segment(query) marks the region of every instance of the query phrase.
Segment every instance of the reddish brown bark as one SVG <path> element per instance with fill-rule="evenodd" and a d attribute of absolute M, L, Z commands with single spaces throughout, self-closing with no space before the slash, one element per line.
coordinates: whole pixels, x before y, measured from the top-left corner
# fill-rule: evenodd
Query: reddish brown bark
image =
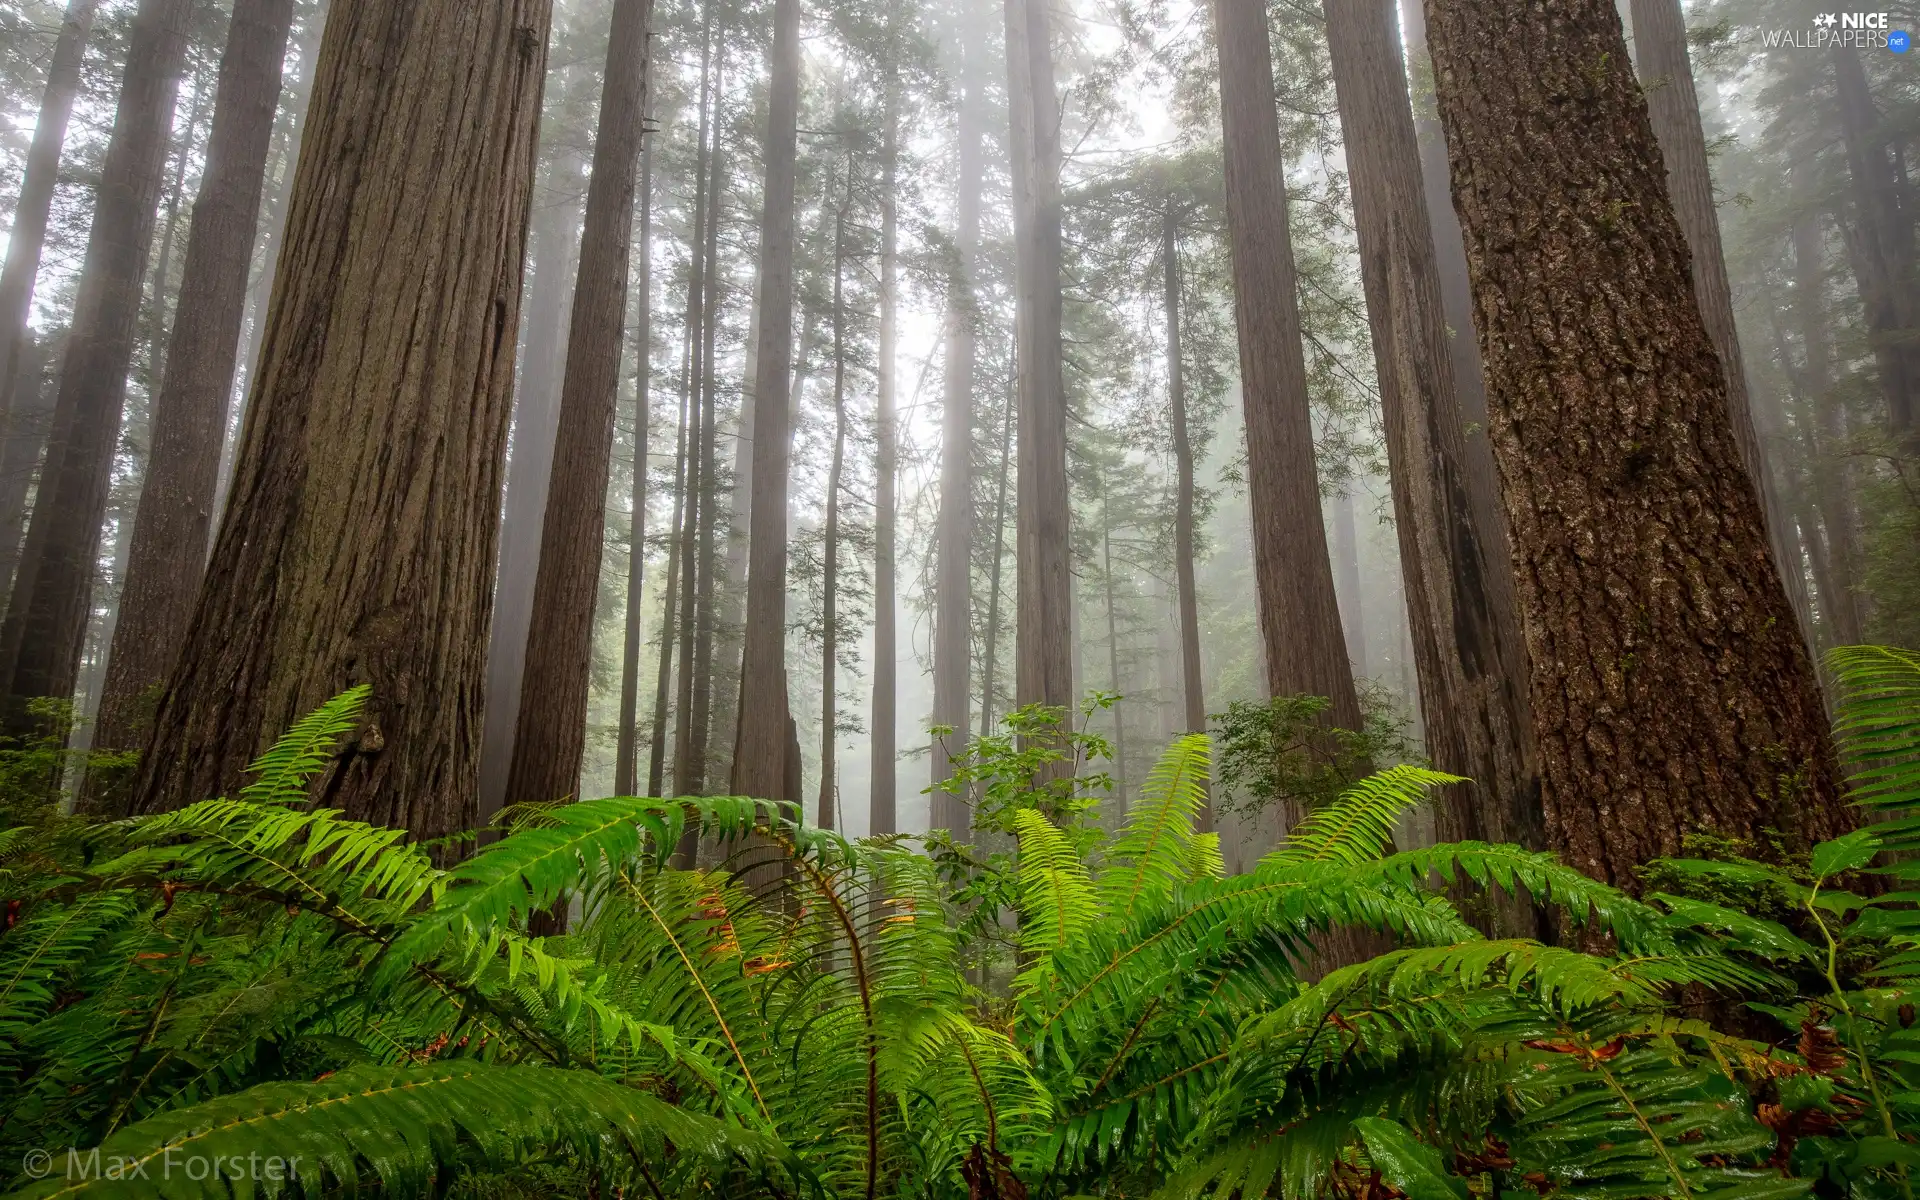
<path fill-rule="evenodd" d="M 1767 544 L 1762 511 L 1728 415 L 1726 378 L 1694 293 L 1686 242 L 1668 197 L 1666 171 L 1610 0 L 1429 0 L 1428 36 L 1473 285 L 1495 447 L 1513 542 L 1549 842 L 1582 870 L 1631 888 L 1640 862 L 1680 850 L 1682 835 L 1700 829 L 1745 839 L 1773 827 L 1804 844 L 1849 828 L 1814 672 Z"/>
<path fill-rule="evenodd" d="M 546 802 L 574 796 L 579 784 L 592 660 L 593 621 L 605 533 L 606 489 L 612 451 L 627 294 L 637 165 L 642 141 L 648 65 L 648 25 L 652 0 L 618 0 L 614 6 L 568 345 L 568 354 L 533 597 L 534 620 L 528 633 L 513 752 L 506 794 L 507 803 Z"/>
<path fill-rule="evenodd" d="M 302 714 L 356 683 L 372 687 L 364 723 L 317 785 L 326 802 L 355 817 L 434 837 L 473 827 L 482 684 L 528 204 L 551 6 L 542 0 L 334 0 L 320 55 L 312 110 L 292 191 L 285 243 L 239 451 L 231 498 L 177 669 L 159 703 L 154 737 L 135 786 L 135 811 L 155 811 L 235 790 L 250 759 Z"/>

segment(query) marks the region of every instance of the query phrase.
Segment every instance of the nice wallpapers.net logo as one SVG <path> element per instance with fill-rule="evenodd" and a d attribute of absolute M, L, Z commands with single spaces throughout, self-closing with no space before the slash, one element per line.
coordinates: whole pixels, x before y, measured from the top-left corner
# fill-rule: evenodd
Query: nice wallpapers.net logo
<path fill-rule="evenodd" d="M 1882 12 L 1828 12 L 1815 15 L 1809 29 L 1778 29 L 1761 31 L 1762 45 L 1767 48 L 1820 50 L 1837 48 L 1880 49 L 1903 55 L 1910 49 L 1911 37 L 1907 31 L 1893 28 L 1889 14 Z"/>

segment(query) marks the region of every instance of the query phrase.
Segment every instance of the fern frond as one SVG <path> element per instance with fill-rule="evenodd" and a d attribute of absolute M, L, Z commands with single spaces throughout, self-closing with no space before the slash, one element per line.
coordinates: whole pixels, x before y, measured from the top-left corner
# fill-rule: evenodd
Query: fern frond
<path fill-rule="evenodd" d="M 1889 646 L 1837 646 L 1825 656 L 1839 693 L 1834 731 L 1840 750 L 1849 767 L 1852 799 L 1863 806 L 1880 810 L 1899 810 L 1920 807 L 1920 653 Z"/>
<path fill-rule="evenodd" d="M 1092 923 L 1099 909 L 1092 881 L 1086 867 L 1065 835 L 1040 812 L 1028 809 L 1013 814 L 1020 851 L 1019 872 L 1022 946 L 1034 955 L 1045 956 L 1068 945 Z"/>
<path fill-rule="evenodd" d="M 1262 859 L 1262 864 L 1287 865 L 1321 862 L 1355 865 L 1377 859 L 1391 842 L 1394 826 L 1404 813 L 1426 802 L 1430 789 L 1464 782 L 1462 778 L 1410 765 L 1398 765 L 1364 778 L 1341 793 L 1337 800 L 1304 818 L 1281 844 Z"/>
<path fill-rule="evenodd" d="M 1139 795 L 1131 804 L 1125 829 L 1108 851 L 1108 866 L 1101 873 L 1097 888 L 1103 909 L 1122 918 L 1132 915 L 1139 906 L 1164 899 L 1178 885 L 1194 875 L 1193 826 L 1205 803 L 1210 773 L 1210 742 L 1206 733 L 1193 733 L 1174 739 L 1153 767 Z"/>
<path fill-rule="evenodd" d="M 296 722 L 275 744 L 248 768 L 257 777 L 240 791 L 243 799 L 260 804 L 303 804 L 308 798 L 307 785 L 332 757 L 342 739 L 358 725 L 371 691 L 370 685 L 362 684 L 338 695 Z"/>
<path fill-rule="evenodd" d="M 430 1195 L 435 1179 L 477 1163 L 499 1166 L 557 1152 L 624 1174 L 630 1166 L 664 1168 L 672 1157 L 696 1160 L 708 1171 L 723 1170 L 738 1158 L 763 1168 L 779 1163 L 782 1150 L 768 1139 L 680 1110 L 648 1094 L 590 1074 L 458 1060 L 425 1067 L 355 1067 L 315 1083 L 274 1083 L 159 1115 L 121 1130 L 99 1145 L 102 1160 L 122 1164 L 123 1177 L 137 1164 L 156 1195 L 204 1195 L 211 1163 L 248 1193 L 248 1163 L 275 1158 L 292 1167 L 292 1187 L 305 1194 L 357 1189 L 371 1179 L 392 1195 Z M 96 1176 L 84 1179 L 49 1178 L 17 1194 L 32 1200 L 125 1193 L 125 1184 Z M 187 1178 L 185 1160 L 198 1159 L 200 1180 Z"/>

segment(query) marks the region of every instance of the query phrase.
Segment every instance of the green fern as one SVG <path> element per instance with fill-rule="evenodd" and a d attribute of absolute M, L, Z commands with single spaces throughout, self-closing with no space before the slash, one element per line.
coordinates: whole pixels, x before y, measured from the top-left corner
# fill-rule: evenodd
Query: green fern
<path fill-rule="evenodd" d="M 307 783 L 325 767 L 344 738 L 358 726 L 372 687 L 363 683 L 347 690 L 302 718 L 248 769 L 257 777 L 240 791 L 242 798 L 260 804 L 293 804 L 307 801 Z"/>

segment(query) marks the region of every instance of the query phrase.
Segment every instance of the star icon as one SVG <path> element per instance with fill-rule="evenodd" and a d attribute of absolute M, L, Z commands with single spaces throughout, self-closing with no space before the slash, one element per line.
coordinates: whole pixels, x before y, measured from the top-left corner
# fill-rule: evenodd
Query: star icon
<path fill-rule="evenodd" d="M 1823 13 L 1816 16 L 1813 23 L 1818 27 L 1829 28 L 1837 24 L 1837 16 L 1832 13 Z"/>

